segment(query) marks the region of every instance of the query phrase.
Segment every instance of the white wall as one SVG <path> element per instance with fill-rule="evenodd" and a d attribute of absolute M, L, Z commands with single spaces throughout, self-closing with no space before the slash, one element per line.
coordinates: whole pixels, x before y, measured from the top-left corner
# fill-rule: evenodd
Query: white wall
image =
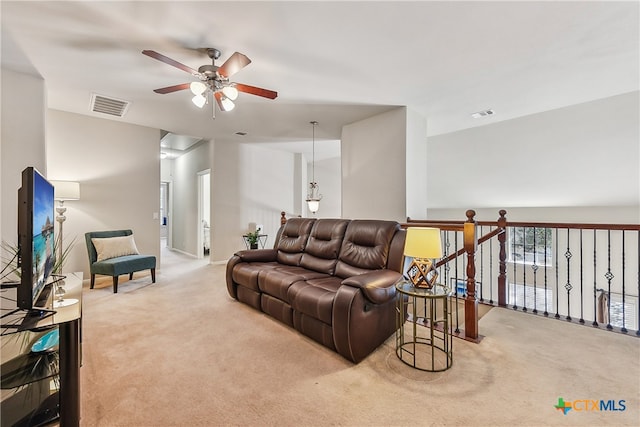
<path fill-rule="evenodd" d="M 427 188 L 428 175 L 427 170 L 427 122 L 423 117 L 414 111 L 407 108 L 406 126 L 407 134 L 405 143 L 405 147 L 406 207 L 405 217 L 425 218 L 427 213 L 427 201 L 428 197 Z"/>
<path fill-rule="evenodd" d="M 173 198 L 172 214 L 170 218 L 173 236 L 172 247 L 180 251 L 196 256 L 198 252 L 197 242 L 198 224 L 198 172 L 210 169 L 213 162 L 212 142 L 203 140 L 186 153 L 173 160 L 172 166 Z M 211 223 L 210 216 L 206 221 Z"/>
<path fill-rule="evenodd" d="M 0 222 L 0 233 L 2 241 L 15 245 L 17 241 L 17 192 L 21 184 L 21 171 L 31 165 L 47 176 L 45 132 L 46 102 L 46 90 L 44 81 L 40 76 L 17 72 L 3 68 L 1 72 L 1 110 L 0 157 L 1 173 L 0 196 L 2 203 Z"/>
<path fill-rule="evenodd" d="M 275 235 L 280 225 L 280 211 L 294 212 L 294 198 L 295 154 L 267 149 L 247 144 L 215 142 L 214 155 L 214 166 L 212 172 L 212 261 L 226 262 L 233 253 L 245 247 L 241 236 L 247 232 L 249 221 L 264 225 L 264 233 L 268 235 L 267 247 L 273 247 Z"/>
<path fill-rule="evenodd" d="M 629 222 L 636 223 L 640 220 L 640 107 L 639 91 L 564 108 L 434 137 L 428 138 L 428 218 L 433 219 L 464 217 L 465 209 L 494 210 L 489 219 L 495 219 L 499 209 L 504 208 L 509 212 L 508 219 L 515 213 L 524 220 Z"/>
<path fill-rule="evenodd" d="M 406 217 L 405 170 L 406 166 L 405 145 L 406 135 L 406 108 L 399 108 L 343 127 L 341 141 L 342 177 L 342 217 L 354 219 L 383 219 L 404 221 Z"/>
<path fill-rule="evenodd" d="M 407 216 L 424 217 L 426 213 L 427 172 L 426 167 L 426 119 L 405 106 L 344 126 L 342 132 L 341 150 L 342 168 L 342 217 L 347 218 L 384 219 L 405 221 Z"/>
<path fill-rule="evenodd" d="M 313 215 L 309 210 L 305 201 L 304 208 L 305 216 L 309 217 L 328 218 L 340 218 L 342 213 L 341 206 L 342 193 L 341 184 L 341 157 L 335 157 L 315 162 L 315 179 L 319 186 L 320 193 L 322 197 L 318 211 Z M 305 192 L 309 190 L 309 184 L 312 178 L 312 166 L 310 162 L 307 166 L 307 176 Z"/>
<path fill-rule="evenodd" d="M 89 277 L 88 261 L 84 233 L 90 231 L 129 228 L 133 230 L 137 246 L 141 253 L 155 255 L 160 261 L 159 220 L 153 216 L 159 213 L 159 193 L 160 171 L 159 151 L 160 130 L 55 110 L 49 110 L 47 126 L 47 153 L 48 179 L 80 181 L 81 200 L 65 202 L 67 219 L 64 225 L 65 242 L 76 236 L 76 243 L 65 266 L 64 271 L 84 271 L 85 279 Z"/>

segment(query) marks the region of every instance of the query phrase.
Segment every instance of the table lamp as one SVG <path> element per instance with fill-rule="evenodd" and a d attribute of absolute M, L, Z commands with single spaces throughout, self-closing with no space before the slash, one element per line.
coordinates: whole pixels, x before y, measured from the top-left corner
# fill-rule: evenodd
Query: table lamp
<path fill-rule="evenodd" d="M 411 263 L 408 268 L 407 273 L 409 279 L 415 287 L 422 288 L 431 289 L 435 284 L 438 274 L 431 259 L 442 257 L 442 247 L 440 234 L 440 230 L 436 228 L 424 227 L 409 227 L 407 230 L 404 251 L 404 256 L 413 258 Z"/>

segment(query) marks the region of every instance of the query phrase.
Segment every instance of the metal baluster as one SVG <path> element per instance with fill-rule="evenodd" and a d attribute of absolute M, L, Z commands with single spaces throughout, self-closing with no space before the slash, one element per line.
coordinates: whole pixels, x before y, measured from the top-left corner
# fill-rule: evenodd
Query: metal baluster
<path fill-rule="evenodd" d="M 533 305 L 533 313 L 536 314 L 538 313 L 537 306 L 537 272 L 538 268 L 537 261 L 537 229 L 535 226 L 533 229 L 533 240 L 534 256 L 532 268 L 533 272 L 533 286 L 534 290 L 533 295 L 534 295 L 533 300 L 534 298 Z"/>
<path fill-rule="evenodd" d="M 523 263 L 522 267 L 523 273 L 522 290 L 523 288 L 522 312 L 528 312 L 526 301 L 526 282 L 527 284 L 526 277 L 526 252 L 527 228 L 523 227 Z"/>
<path fill-rule="evenodd" d="M 445 259 L 449 254 L 450 243 L 449 236 L 449 232 L 448 230 L 444 232 L 445 234 L 444 256 Z M 445 286 L 448 282 L 449 278 L 449 273 L 450 269 L 449 262 L 447 262 L 444 266 L 444 282 Z"/>
<path fill-rule="evenodd" d="M 489 286 L 490 293 L 489 298 L 489 303 L 492 304 L 494 303 L 493 298 L 493 282 L 494 284 L 493 277 L 494 279 L 493 272 L 493 244 L 492 246 L 493 239 L 489 239 L 489 257 L 490 255 L 489 265 L 490 273 L 489 271 L 490 288 Z"/>
<path fill-rule="evenodd" d="M 570 262 L 572 255 L 570 248 L 570 230 L 571 229 L 567 228 L 567 251 L 565 252 L 565 256 L 567 260 L 567 281 L 565 285 L 565 288 L 567 292 L 567 311 L 566 320 L 571 322 L 570 299 L 570 293 L 573 287 L 570 282 Z"/>
<path fill-rule="evenodd" d="M 550 229 L 545 229 L 544 238 L 544 254 L 545 258 L 544 263 L 544 291 L 545 289 L 544 296 L 544 316 L 548 316 L 548 311 L 547 290 L 548 283 L 547 272 L 547 254 L 548 256 L 547 249 L 547 230 L 549 230 Z"/>
<path fill-rule="evenodd" d="M 627 333 L 628 331 L 626 327 L 626 308 L 625 303 L 626 299 L 625 284 L 625 230 L 621 230 L 622 234 L 622 322 L 621 333 Z"/>
<path fill-rule="evenodd" d="M 513 310 L 517 309 L 517 292 L 516 288 L 517 276 L 517 264 L 515 259 L 516 249 L 515 245 L 516 235 L 516 227 L 512 227 L 512 247 L 513 269 L 513 281 L 512 285 L 513 291 Z"/>
<path fill-rule="evenodd" d="M 458 262 L 459 256 L 455 258 L 454 268 L 455 274 L 454 278 L 455 286 L 455 291 L 456 315 L 456 323 L 455 332 L 460 334 L 459 321 L 459 310 L 457 309 L 459 305 L 459 297 L 457 287 L 458 289 L 457 283 L 459 276 Z M 460 233 L 456 232 L 455 235 L 456 237 L 454 243 L 455 243 L 454 248 L 455 253 L 459 252 L 458 251 L 458 238 Z"/>
<path fill-rule="evenodd" d="M 637 294 L 639 299 L 640 299 L 640 229 L 637 234 L 638 234 L 637 239 L 637 246 L 638 262 L 637 266 L 638 266 L 637 290 Z M 640 310 L 636 310 L 637 315 L 638 317 L 637 322 L 638 328 L 636 331 L 636 335 L 640 337 Z"/>
<path fill-rule="evenodd" d="M 555 230 L 555 261 L 556 259 L 555 266 L 555 283 L 556 307 L 556 311 L 555 318 L 560 319 L 559 310 L 559 264 L 558 249 L 559 251 L 558 244 L 558 227 Z"/>
<path fill-rule="evenodd" d="M 596 231 L 594 228 L 593 233 L 593 243 L 594 247 L 593 260 L 593 276 L 594 280 L 593 287 L 593 306 L 594 320 L 592 325 L 596 327 L 598 326 L 597 317 L 597 279 L 596 281 L 597 276 L 596 271 L 597 273 L 597 254 L 596 247 L 597 249 L 596 240 Z"/>
<path fill-rule="evenodd" d="M 479 291 L 480 296 L 479 301 L 482 302 L 484 301 L 483 296 L 483 290 L 482 285 L 484 281 L 483 274 L 484 261 L 483 263 L 484 246 L 480 244 L 480 286 L 476 288 L 480 290 Z M 480 230 L 480 236 L 483 236 L 483 226 L 481 225 L 479 226 Z"/>
<path fill-rule="evenodd" d="M 580 318 L 579 323 L 583 324 L 585 323 L 584 318 L 584 303 L 583 280 L 583 231 L 584 230 L 580 229 L 580 235 L 579 233 L 580 241 Z"/>
<path fill-rule="evenodd" d="M 607 310 L 608 314 L 607 319 L 607 329 L 609 330 L 613 329 L 611 322 L 611 309 L 610 311 L 611 305 L 611 282 L 614 277 L 613 273 L 611 271 L 611 235 L 610 230 L 607 230 L 607 254 L 608 258 L 607 271 L 605 274 L 605 278 L 607 279 L 608 286 L 607 293 L 608 291 L 607 306 Z"/>

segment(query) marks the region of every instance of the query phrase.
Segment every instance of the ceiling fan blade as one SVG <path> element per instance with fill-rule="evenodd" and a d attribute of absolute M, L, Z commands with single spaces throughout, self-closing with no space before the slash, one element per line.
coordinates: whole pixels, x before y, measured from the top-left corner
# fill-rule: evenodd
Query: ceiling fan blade
<path fill-rule="evenodd" d="M 271 99 L 275 99 L 278 95 L 277 92 L 257 87 L 239 83 L 235 83 L 234 86 L 238 91 L 247 93 Z"/>
<path fill-rule="evenodd" d="M 223 94 L 220 92 L 216 92 L 215 91 L 214 96 L 221 111 L 225 112 L 226 111 L 227 111 L 222 103 L 222 98 Z"/>
<path fill-rule="evenodd" d="M 189 89 L 190 85 L 190 83 L 184 83 L 182 84 L 177 85 L 156 89 L 154 91 L 155 93 L 164 94 L 166 94 L 182 90 Z"/>
<path fill-rule="evenodd" d="M 143 50 L 142 52 L 143 54 L 160 61 L 180 69 L 198 77 L 201 76 L 199 72 L 189 67 L 170 58 L 152 50 Z"/>
<path fill-rule="evenodd" d="M 236 52 L 227 59 L 223 65 L 219 67 L 217 71 L 219 75 L 225 77 L 229 77 L 236 73 L 250 63 L 252 62 L 246 55 Z"/>

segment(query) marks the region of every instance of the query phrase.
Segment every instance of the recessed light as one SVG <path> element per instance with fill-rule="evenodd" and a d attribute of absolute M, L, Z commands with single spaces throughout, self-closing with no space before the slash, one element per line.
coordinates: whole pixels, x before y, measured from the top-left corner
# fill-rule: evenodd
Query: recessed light
<path fill-rule="evenodd" d="M 472 118 L 479 118 L 487 116 L 493 115 L 496 113 L 491 109 L 486 109 L 488 110 L 484 110 L 473 113 L 471 115 Z"/>

